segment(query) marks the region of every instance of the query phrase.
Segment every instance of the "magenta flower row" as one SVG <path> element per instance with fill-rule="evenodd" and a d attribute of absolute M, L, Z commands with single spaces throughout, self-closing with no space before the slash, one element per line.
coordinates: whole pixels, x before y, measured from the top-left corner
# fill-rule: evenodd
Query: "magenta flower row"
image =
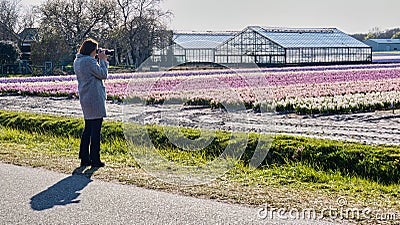
<path fill-rule="evenodd" d="M 252 70 L 196 71 L 122 74 L 111 74 L 109 80 L 105 81 L 108 97 L 123 100 L 127 95 L 131 97 L 163 99 L 170 98 L 203 99 L 201 98 L 221 101 L 232 97 L 226 93 L 232 90 L 250 101 L 260 101 L 254 96 L 265 98 L 276 100 L 297 97 L 310 97 L 331 96 L 358 93 L 364 93 L 381 91 L 400 91 L 400 64 L 388 64 L 386 65 L 366 65 L 344 66 L 276 68 L 260 70 Z M 42 95 L 61 95 L 77 96 L 77 82 L 75 76 L 51 76 L 47 77 L 9 78 L 0 78 L 0 93 L 12 92 L 21 94 Z"/>

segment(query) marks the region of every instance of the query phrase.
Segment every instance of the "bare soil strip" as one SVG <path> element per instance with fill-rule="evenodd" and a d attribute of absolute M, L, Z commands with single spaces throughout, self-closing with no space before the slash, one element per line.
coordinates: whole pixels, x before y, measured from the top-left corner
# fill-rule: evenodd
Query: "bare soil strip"
<path fill-rule="evenodd" d="M 268 133 L 285 134 L 334 140 L 351 141 L 368 144 L 377 144 L 400 145 L 400 111 L 383 111 L 351 114 L 329 115 L 306 115 L 254 113 L 250 111 L 243 113 L 228 113 L 218 109 L 214 110 L 207 108 L 196 107 L 178 108 L 172 109 L 162 105 L 156 106 L 145 106 L 138 104 L 126 106 L 121 103 L 117 103 L 109 101 L 107 105 L 108 116 L 106 120 L 122 121 L 125 120 L 135 121 L 141 123 L 154 123 L 168 125 L 176 125 L 209 129 L 218 129 L 240 131 L 248 131 Z M 0 96 L 0 110 L 18 111 L 76 117 L 82 117 L 81 108 L 77 99 L 46 97 L 8 96 Z"/>

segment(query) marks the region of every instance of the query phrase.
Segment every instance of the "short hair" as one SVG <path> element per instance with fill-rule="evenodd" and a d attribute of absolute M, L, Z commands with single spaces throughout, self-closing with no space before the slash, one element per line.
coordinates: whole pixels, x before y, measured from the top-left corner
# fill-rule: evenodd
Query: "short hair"
<path fill-rule="evenodd" d="M 81 46 L 80 47 L 78 52 L 81 54 L 86 55 L 90 55 L 93 51 L 97 49 L 98 45 L 98 42 L 95 40 L 90 38 L 85 40 L 84 40 Z"/>

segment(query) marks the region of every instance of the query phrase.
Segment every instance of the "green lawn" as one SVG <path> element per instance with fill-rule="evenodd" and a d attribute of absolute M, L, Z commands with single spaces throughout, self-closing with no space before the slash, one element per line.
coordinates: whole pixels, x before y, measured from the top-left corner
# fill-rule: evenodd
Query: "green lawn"
<path fill-rule="evenodd" d="M 130 153 L 130 148 L 124 138 L 122 124 L 114 122 L 106 122 L 103 127 L 102 158 L 106 163 L 106 167 L 101 169 L 94 174 L 93 178 L 117 182 L 192 196 L 215 199 L 226 202 L 246 204 L 257 208 L 266 203 L 277 207 L 313 208 L 318 209 L 328 206 L 337 207 L 339 198 L 346 198 L 349 207 L 365 208 L 369 207 L 375 215 L 381 212 L 399 212 L 400 189 L 399 180 L 399 168 L 400 148 L 393 146 L 370 146 L 352 143 L 285 136 L 274 137 L 267 157 L 262 166 L 256 169 L 248 166 L 249 159 L 260 136 L 255 133 L 247 136 L 249 141 L 244 154 L 231 169 L 220 175 L 216 180 L 202 185 L 190 186 L 180 186 L 163 182 L 145 172 Z M 83 126 L 82 120 L 69 118 L 22 113 L 0 112 L 0 160 L 13 164 L 45 168 L 70 174 L 80 164 L 77 158 L 79 146 L 79 135 Z M 146 127 L 135 125 L 139 129 L 148 131 L 159 154 L 165 158 L 184 165 L 200 166 L 219 156 L 223 147 L 229 142 L 230 133 L 217 131 L 217 136 L 209 147 L 201 151 L 182 151 L 170 144 L 163 132 L 164 127 L 154 126 Z M 194 139 L 199 135 L 198 130 L 181 129 L 188 138 Z M 358 221 L 367 224 L 380 222 L 373 219 Z M 136 146 L 138 150 L 147 151 L 145 146 Z M 239 138 L 248 134 L 234 134 Z"/>

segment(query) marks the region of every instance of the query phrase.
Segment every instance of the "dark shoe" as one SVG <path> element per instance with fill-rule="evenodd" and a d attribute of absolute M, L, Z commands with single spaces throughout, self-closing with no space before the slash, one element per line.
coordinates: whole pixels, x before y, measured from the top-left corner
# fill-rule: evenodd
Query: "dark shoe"
<path fill-rule="evenodd" d="M 75 169 L 74 170 L 72 174 L 73 175 L 82 175 L 84 171 L 86 168 L 86 166 L 81 166 Z"/>
<path fill-rule="evenodd" d="M 80 163 L 81 167 L 84 166 L 90 166 L 93 164 L 89 161 L 81 160 L 81 165 Z"/>
<path fill-rule="evenodd" d="M 100 161 L 99 162 L 95 162 L 90 165 L 93 167 L 104 167 L 105 165 L 106 164 Z"/>

